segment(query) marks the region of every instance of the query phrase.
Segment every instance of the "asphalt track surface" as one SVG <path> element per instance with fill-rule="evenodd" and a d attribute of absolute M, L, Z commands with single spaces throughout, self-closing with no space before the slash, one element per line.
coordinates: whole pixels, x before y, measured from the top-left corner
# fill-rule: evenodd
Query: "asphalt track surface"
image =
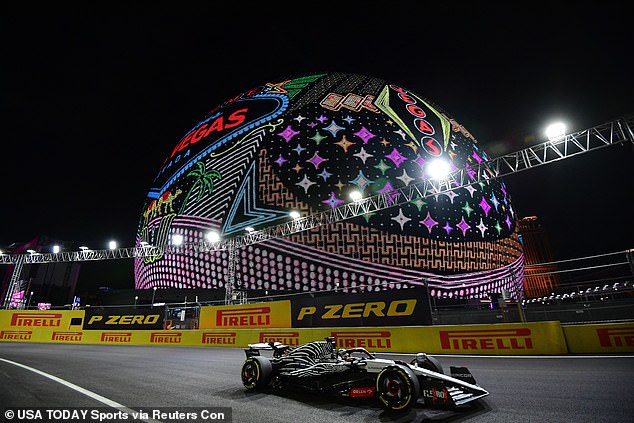
<path fill-rule="evenodd" d="M 11 407 L 109 407 L 102 402 L 105 398 L 134 410 L 170 407 L 231 407 L 232 422 L 305 422 L 309 423 L 370 422 L 589 422 L 632 422 L 634 414 L 634 356 L 512 357 L 436 356 L 446 370 L 451 365 L 467 366 L 479 384 L 491 393 L 473 406 L 458 411 L 415 407 L 406 414 L 394 416 L 387 413 L 376 403 L 363 399 L 336 399 L 307 395 L 272 392 L 262 393 L 246 393 L 240 381 L 240 370 L 245 356 L 242 349 L 227 348 L 76 345 L 21 343 L 0 343 L 0 409 Z M 56 381 L 10 362 L 21 364 L 58 378 Z M 413 355 L 380 354 L 382 358 L 410 359 Z M 69 387 L 68 382 L 89 391 L 83 393 Z"/>

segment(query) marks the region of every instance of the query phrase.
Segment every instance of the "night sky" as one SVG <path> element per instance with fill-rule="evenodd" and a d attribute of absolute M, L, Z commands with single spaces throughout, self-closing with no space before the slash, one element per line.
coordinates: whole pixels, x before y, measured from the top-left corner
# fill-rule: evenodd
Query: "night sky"
<path fill-rule="evenodd" d="M 235 10 L 201 16 L 55 17 L 1 16 L 0 21 L 2 152 L 0 156 L 1 197 L 0 248 L 41 235 L 101 249 L 113 238 L 122 246 L 132 246 L 145 197 L 164 159 L 181 137 L 211 109 L 231 97 L 261 85 L 308 74 L 337 71 L 376 76 L 405 87 L 439 105 L 468 129 L 492 158 L 544 142 L 543 128 L 556 119 L 565 120 L 571 133 L 634 113 L 631 36 L 627 14 L 606 5 L 585 14 L 552 13 L 546 18 L 536 11 L 444 9 L 415 11 L 366 9 L 345 14 L 320 12 L 309 17 L 274 8 L 247 16 Z M 556 259 L 574 258 L 634 248 L 634 148 L 630 145 L 611 147 L 505 177 L 518 216 L 538 215 L 551 240 Z M 118 283 L 132 287 L 132 274 L 117 277 Z"/>

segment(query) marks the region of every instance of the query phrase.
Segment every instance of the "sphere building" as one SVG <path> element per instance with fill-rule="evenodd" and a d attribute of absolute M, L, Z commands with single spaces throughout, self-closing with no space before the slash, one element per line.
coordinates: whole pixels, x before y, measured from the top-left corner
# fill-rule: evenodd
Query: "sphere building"
<path fill-rule="evenodd" d="M 475 169 L 489 159 L 470 132 L 436 104 L 405 87 L 375 77 L 343 73 L 323 73 L 265 84 L 239 95 L 214 108 L 170 149 L 147 195 L 139 225 L 136 244 L 166 245 L 177 235 L 186 243 L 202 243 L 208 231 L 216 231 L 224 239 L 290 221 L 289 212 L 296 210 L 304 216 L 350 203 L 350 192 L 357 191 L 367 197 L 423 182 L 436 159 L 444 160 L 451 170 L 464 169 L 474 183 L 456 185 L 455 189 L 405 202 L 396 200 L 393 207 L 241 248 L 234 253 L 235 287 L 243 290 L 298 291 L 341 290 L 345 292 L 378 291 L 427 284 L 433 297 L 476 298 L 507 289 L 515 297 L 523 287 L 523 252 L 510 195 L 503 181 L 494 177 L 475 180 Z M 135 288 L 225 288 L 230 255 L 227 251 L 193 252 L 135 259 Z"/>

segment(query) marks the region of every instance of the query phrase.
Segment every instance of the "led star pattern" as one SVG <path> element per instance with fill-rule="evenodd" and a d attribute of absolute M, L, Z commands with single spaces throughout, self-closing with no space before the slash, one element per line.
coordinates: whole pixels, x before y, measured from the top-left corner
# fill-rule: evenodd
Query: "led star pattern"
<path fill-rule="evenodd" d="M 284 181 L 297 197 L 315 210 L 338 207 L 345 202 L 353 189 L 359 190 L 365 197 L 382 193 L 388 193 L 399 187 L 406 187 L 423 181 L 427 164 L 434 157 L 386 114 L 364 109 L 342 115 L 339 111 L 326 109 L 315 103 L 309 103 L 298 109 L 267 146 L 268 158 L 275 163 L 280 180 Z M 428 198 L 402 205 L 397 216 L 385 212 L 363 217 L 363 224 L 390 233 L 424 237 L 451 242 L 478 241 L 492 241 L 510 236 L 515 229 L 515 216 L 509 204 L 509 196 L 503 182 L 490 178 L 485 183 L 473 184 Z M 471 180 L 475 179 L 474 167 L 485 163 L 486 155 L 475 142 L 461 131 L 451 130 L 450 141 L 440 156 L 449 161 L 452 170 L 466 168 Z"/>

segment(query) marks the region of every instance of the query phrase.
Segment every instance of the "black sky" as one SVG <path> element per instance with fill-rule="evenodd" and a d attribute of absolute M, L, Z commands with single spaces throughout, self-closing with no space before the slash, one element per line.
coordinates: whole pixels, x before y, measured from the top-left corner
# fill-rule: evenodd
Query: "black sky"
<path fill-rule="evenodd" d="M 319 14 L 300 15 L 278 8 L 246 16 L 243 9 L 196 16 L 59 17 L 1 16 L 0 113 L 3 131 L 0 176 L 2 183 L 0 234 L 0 248 L 41 235 L 81 243 L 98 250 L 114 238 L 123 246 L 132 246 L 145 196 L 167 152 L 211 108 L 235 95 L 265 83 L 318 72 L 341 71 L 376 76 L 401 85 L 437 103 L 471 131 L 492 158 L 542 142 L 544 126 L 557 118 L 566 120 L 570 131 L 582 130 L 634 112 L 634 85 L 632 81 L 632 37 L 626 11 L 606 2 L 584 12 L 552 13 L 544 17 L 541 11 L 482 9 L 407 10 L 402 6 L 386 10 L 375 8 L 343 14 L 322 9 Z M 548 230 L 558 259 L 633 249 L 634 155 L 632 145 L 611 147 L 505 178 L 518 215 L 538 215 Z"/>

